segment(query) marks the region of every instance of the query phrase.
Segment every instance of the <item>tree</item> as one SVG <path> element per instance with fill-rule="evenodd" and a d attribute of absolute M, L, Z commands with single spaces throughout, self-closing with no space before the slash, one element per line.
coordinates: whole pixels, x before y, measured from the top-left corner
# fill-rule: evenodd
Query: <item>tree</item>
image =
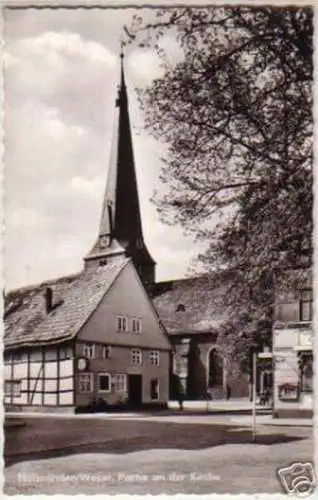
<path fill-rule="evenodd" d="M 230 292 L 234 306 L 232 320 L 228 323 L 227 339 L 235 324 L 239 323 L 252 343 L 261 330 L 255 322 L 263 321 L 264 336 L 268 337 L 273 304 L 272 279 L 291 261 L 298 263 L 301 256 L 301 247 L 310 243 L 312 228 L 312 143 L 313 13 L 311 8 L 294 7 L 282 8 L 270 7 L 231 6 L 220 7 L 168 9 L 158 10 L 155 21 L 146 23 L 140 17 L 136 17 L 131 28 L 132 34 L 143 45 L 152 45 L 160 56 L 165 75 L 138 93 L 144 110 L 146 128 L 156 137 L 166 142 L 168 151 L 160 177 L 167 187 L 165 195 L 156 193 L 155 200 L 163 219 L 169 223 L 180 223 L 199 238 L 204 238 L 209 243 L 207 252 L 199 258 L 210 268 L 226 267 L 235 271 Z M 184 53 L 183 59 L 173 66 L 168 61 L 160 44 L 161 38 L 173 31 Z M 211 219 L 216 216 L 220 219 L 217 228 L 211 229 Z"/>

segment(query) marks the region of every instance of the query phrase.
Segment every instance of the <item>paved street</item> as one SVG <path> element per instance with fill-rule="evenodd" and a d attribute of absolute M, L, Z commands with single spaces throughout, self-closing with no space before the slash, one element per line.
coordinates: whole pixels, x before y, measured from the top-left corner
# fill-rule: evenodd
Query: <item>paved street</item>
<path fill-rule="evenodd" d="M 56 493 L 74 494 L 79 492 L 88 494 L 101 493 L 214 493 L 253 493 L 262 492 L 273 493 L 281 491 L 275 473 L 276 468 L 297 460 L 311 460 L 313 455 L 312 428 L 298 427 L 259 426 L 256 445 L 251 443 L 251 430 L 245 425 L 232 424 L 228 421 L 226 425 L 213 421 L 202 423 L 194 421 L 190 425 L 182 415 L 178 421 L 171 422 L 165 419 L 141 420 L 132 416 L 125 418 L 122 414 L 121 418 L 92 418 L 88 416 L 55 418 L 51 417 L 24 417 L 26 426 L 17 428 L 7 429 L 5 445 L 5 494 Z"/>

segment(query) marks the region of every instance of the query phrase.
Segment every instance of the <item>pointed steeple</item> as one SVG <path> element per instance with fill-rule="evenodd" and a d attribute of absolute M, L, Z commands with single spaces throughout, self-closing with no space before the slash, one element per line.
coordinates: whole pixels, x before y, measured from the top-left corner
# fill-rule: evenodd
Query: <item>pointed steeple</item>
<path fill-rule="evenodd" d="M 144 242 L 143 236 L 133 150 L 127 92 L 124 73 L 124 56 L 121 52 L 121 78 L 115 110 L 114 128 L 109 167 L 100 223 L 98 239 L 91 251 L 85 259 L 85 266 L 101 265 L 111 258 L 124 254 L 131 257 L 141 278 L 145 282 L 154 282 L 155 263 L 149 253 Z"/>

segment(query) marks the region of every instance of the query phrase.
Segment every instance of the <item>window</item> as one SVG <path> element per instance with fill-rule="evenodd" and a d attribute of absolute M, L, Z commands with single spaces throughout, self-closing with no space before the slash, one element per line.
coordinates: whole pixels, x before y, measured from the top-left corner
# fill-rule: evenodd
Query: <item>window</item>
<path fill-rule="evenodd" d="M 5 396 L 21 397 L 21 381 L 19 380 L 5 380 L 4 385 L 4 392 Z"/>
<path fill-rule="evenodd" d="M 135 333 L 141 333 L 141 320 L 137 319 L 132 319 L 132 332 Z"/>
<path fill-rule="evenodd" d="M 131 358 L 132 364 L 141 365 L 142 363 L 142 352 L 138 349 L 132 349 L 131 354 Z"/>
<path fill-rule="evenodd" d="M 19 352 L 21 353 L 16 353 L 12 354 L 12 362 L 15 363 L 21 363 L 26 361 L 26 355 L 27 354 Z"/>
<path fill-rule="evenodd" d="M 313 316 L 312 311 L 313 307 L 313 297 L 312 290 L 310 289 L 305 289 L 300 291 L 300 321 L 311 321 Z"/>
<path fill-rule="evenodd" d="M 112 351 L 111 346 L 102 346 L 102 358 L 105 359 L 110 359 L 111 357 Z"/>
<path fill-rule="evenodd" d="M 12 362 L 12 355 L 4 355 L 4 364 L 6 365 L 10 365 Z"/>
<path fill-rule="evenodd" d="M 117 331 L 120 332 L 124 332 L 128 331 L 128 321 L 126 317 L 120 316 L 118 317 L 117 318 Z"/>
<path fill-rule="evenodd" d="M 113 377 L 113 381 L 114 387 L 116 392 L 126 392 L 126 388 L 127 384 L 126 380 L 126 374 L 115 374 Z"/>
<path fill-rule="evenodd" d="M 160 355 L 159 351 L 151 351 L 150 354 L 150 362 L 152 365 L 159 366 L 160 359 Z"/>
<path fill-rule="evenodd" d="M 83 356 L 88 358 L 90 359 L 94 359 L 95 357 L 95 345 L 93 344 L 83 344 L 82 349 Z"/>
<path fill-rule="evenodd" d="M 299 355 L 300 382 L 300 392 L 313 392 L 313 354 L 310 352 L 304 352 Z"/>
<path fill-rule="evenodd" d="M 110 375 L 106 373 L 99 373 L 98 376 L 98 388 L 99 392 L 110 392 L 111 390 L 111 388 Z"/>
<path fill-rule="evenodd" d="M 59 358 L 61 360 L 66 360 L 72 358 L 72 351 L 70 347 L 60 347 Z M 87 354 L 86 357 L 88 357 Z"/>
<path fill-rule="evenodd" d="M 151 401 L 152 400 L 158 400 L 159 398 L 159 380 L 157 379 L 151 379 L 150 390 Z"/>
<path fill-rule="evenodd" d="M 92 392 L 93 390 L 93 374 L 91 373 L 86 373 L 84 374 L 79 374 L 79 392 Z"/>

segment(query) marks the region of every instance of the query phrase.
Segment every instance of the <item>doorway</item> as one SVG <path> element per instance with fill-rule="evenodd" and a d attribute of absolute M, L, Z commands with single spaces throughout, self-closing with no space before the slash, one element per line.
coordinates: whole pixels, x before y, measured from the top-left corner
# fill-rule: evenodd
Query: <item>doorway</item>
<path fill-rule="evenodd" d="M 129 374 L 128 377 L 128 402 L 130 407 L 134 407 L 135 408 L 141 406 L 142 400 L 142 375 L 138 374 Z"/>

